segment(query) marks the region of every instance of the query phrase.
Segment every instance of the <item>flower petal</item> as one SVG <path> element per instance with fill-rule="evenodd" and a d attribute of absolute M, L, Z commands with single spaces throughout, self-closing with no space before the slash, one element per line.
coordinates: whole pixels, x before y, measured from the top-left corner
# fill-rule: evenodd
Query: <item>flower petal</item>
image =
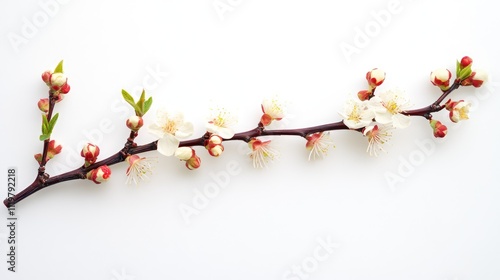
<path fill-rule="evenodd" d="M 179 145 L 180 141 L 174 136 L 170 134 L 166 134 L 164 137 L 159 139 L 157 145 L 157 151 L 166 156 L 172 156 L 175 152 Z"/>
<path fill-rule="evenodd" d="M 158 137 L 162 138 L 165 134 L 164 130 L 159 126 L 155 123 L 152 123 L 148 128 L 149 132 L 157 136 Z"/>
<path fill-rule="evenodd" d="M 233 137 L 234 136 L 234 132 L 231 128 L 219 127 L 218 130 L 217 135 L 218 135 L 224 139 L 229 139 Z"/>
<path fill-rule="evenodd" d="M 395 114 L 397 115 L 393 115 L 392 119 L 393 121 L 393 126 L 396 128 L 405 128 L 409 126 L 411 121 L 409 116 L 401 114 Z"/>
<path fill-rule="evenodd" d="M 194 131 L 193 124 L 189 122 L 184 122 L 180 124 L 177 131 L 175 132 L 175 136 L 182 139 L 185 138 L 186 138 L 192 135 Z"/>
<path fill-rule="evenodd" d="M 383 124 L 388 124 L 392 122 L 393 120 L 393 115 L 389 112 L 386 110 L 384 111 L 375 111 L 375 119 L 378 123 Z"/>

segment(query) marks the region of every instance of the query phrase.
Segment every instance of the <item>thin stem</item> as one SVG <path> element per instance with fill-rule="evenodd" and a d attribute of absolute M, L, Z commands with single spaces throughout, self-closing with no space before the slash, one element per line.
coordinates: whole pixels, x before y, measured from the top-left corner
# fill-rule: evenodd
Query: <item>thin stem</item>
<path fill-rule="evenodd" d="M 43 181 L 47 179 L 49 175 L 45 173 L 45 166 L 47 162 L 48 147 L 49 147 L 50 138 L 44 140 L 44 142 L 41 160 L 39 166 L 37 179 L 43 182 Z M 55 105 L 55 100 L 53 92 L 49 90 L 49 109 L 47 113 L 47 119 L 50 123 Z"/>

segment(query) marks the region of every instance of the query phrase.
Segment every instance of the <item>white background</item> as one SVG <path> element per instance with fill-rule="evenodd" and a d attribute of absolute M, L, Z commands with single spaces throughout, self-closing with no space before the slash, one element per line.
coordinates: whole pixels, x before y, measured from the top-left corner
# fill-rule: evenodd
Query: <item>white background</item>
<path fill-rule="evenodd" d="M 455 60 L 469 54 L 474 60 L 474 66 L 489 71 L 491 81 L 479 90 L 460 88 L 451 98 L 473 101 L 470 120 L 453 126 L 444 111 L 434 116 L 450 128 L 445 141 L 435 141 L 426 120 L 413 117 L 411 127 L 395 132 L 384 153 L 375 159 L 365 153 L 367 140 L 356 132 L 333 132 L 335 147 L 324 160 L 308 162 L 303 139 L 288 137 L 274 138 L 281 155 L 267 170 L 253 170 L 245 143 L 228 143 L 221 158 L 212 158 L 200 147 L 196 148 L 203 162 L 198 171 L 188 171 L 180 161 L 151 152 L 145 155 L 159 158 L 152 179 L 137 186 L 125 185 L 125 164 L 114 165 L 112 179 L 98 186 L 87 180 L 67 182 L 41 191 L 17 204 L 18 230 L 17 273 L 8 272 L 6 260 L 8 231 L 5 225 L 0 227 L 0 279 L 316 279 L 416 279 L 437 280 L 498 279 L 500 275 L 500 191 L 493 178 L 499 167 L 499 137 L 495 130 L 499 100 L 496 80 L 499 45 L 496 30 L 500 23 L 495 9 L 488 1 L 332 1 L 226 1 L 39 1 L 3 1 L 0 8 L 2 111 L 2 198 L 7 194 L 7 167 L 17 167 L 19 191 L 34 180 L 37 165 L 32 155 L 40 152 L 40 114 L 35 104 L 48 91 L 39 76 L 44 70 L 53 69 L 62 58 L 72 90 L 56 108 L 60 115 L 53 137 L 63 144 L 63 152 L 47 165 L 51 176 L 82 165 L 78 154 L 84 141 L 98 142 L 103 158 L 120 150 L 128 134 L 123 121 L 132 113 L 121 100 L 121 88 L 137 94 L 143 86 L 154 99 L 153 109 L 146 119 L 146 126 L 152 122 L 156 108 L 163 105 L 183 112 L 195 126 L 195 137 L 202 135 L 208 109 L 217 103 L 238 114 L 237 132 L 253 128 L 259 120 L 261 99 L 278 94 L 288 103 L 289 116 L 274 127 L 289 128 L 321 124 L 340 120 L 338 113 L 346 100 L 365 87 L 364 73 L 376 66 L 386 71 L 387 77 L 380 90 L 398 87 L 405 90 L 416 108 L 433 103 L 440 91 L 429 83 L 429 71 L 443 66 L 454 70 Z M 192 200 L 210 184 L 224 187 L 191 217 L 183 217 L 179 207 L 196 207 Z M 143 144 L 155 140 L 145 129 L 136 141 Z M 386 178 L 389 173 L 404 180 L 391 187 Z M 220 15 L 213 4 L 229 5 L 230 9 Z M 356 47 L 356 52 L 347 56 L 340 46 Z M 335 243 L 335 248 L 324 249 L 320 240 Z M 1 224 L 6 224 L 7 211 L 0 211 Z M 299 266 L 303 274 L 292 274 L 293 266 Z M 215 181 L 214 174 L 228 181 Z M 236 170 L 229 175 L 228 164 Z"/>

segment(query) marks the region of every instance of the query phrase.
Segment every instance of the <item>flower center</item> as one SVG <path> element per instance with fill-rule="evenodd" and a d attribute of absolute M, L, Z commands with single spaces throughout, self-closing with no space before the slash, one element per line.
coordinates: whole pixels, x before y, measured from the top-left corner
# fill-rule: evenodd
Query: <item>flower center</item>
<path fill-rule="evenodd" d="M 354 105 L 354 106 L 351 112 L 348 116 L 348 119 L 353 121 L 358 122 L 361 120 L 361 116 L 359 112 L 359 108 L 358 105 Z"/>
<path fill-rule="evenodd" d="M 177 123 L 174 121 L 169 119 L 166 123 L 163 128 L 164 132 L 171 134 L 175 134 L 175 133 L 177 130 Z"/>
<path fill-rule="evenodd" d="M 399 108 L 396 102 L 392 101 L 390 101 L 385 104 L 384 105 L 384 106 L 388 111 L 389 112 L 394 115 L 395 114 L 399 113 Z"/>

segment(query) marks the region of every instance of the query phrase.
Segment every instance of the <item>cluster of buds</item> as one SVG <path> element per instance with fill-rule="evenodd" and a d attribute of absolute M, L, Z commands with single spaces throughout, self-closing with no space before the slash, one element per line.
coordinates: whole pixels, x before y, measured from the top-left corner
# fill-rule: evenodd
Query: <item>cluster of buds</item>
<path fill-rule="evenodd" d="M 57 72 L 45 71 L 42 75 L 42 79 L 50 89 L 50 90 L 55 96 L 59 95 L 59 93 L 66 94 L 70 91 L 70 86 L 67 82 L 67 77 L 61 72 Z"/>
<path fill-rule="evenodd" d="M 62 146 L 54 140 L 50 140 L 48 144 L 47 153 L 45 163 L 49 161 L 51 159 L 56 155 L 60 153 L 62 149 Z M 42 154 L 40 153 L 34 155 L 35 159 L 39 162 L 40 165 L 42 162 Z"/>
<path fill-rule="evenodd" d="M 86 178 L 89 180 L 93 181 L 94 183 L 99 184 L 108 180 L 111 174 L 111 170 L 107 165 L 103 165 L 90 171 L 86 174 Z"/>
<path fill-rule="evenodd" d="M 385 79 L 385 72 L 377 68 L 375 68 L 366 73 L 366 79 L 368 83 L 368 89 L 359 91 L 358 93 L 358 97 L 361 101 L 368 100 L 373 96 L 375 89 L 383 83 Z"/>
<path fill-rule="evenodd" d="M 90 165 L 95 163 L 97 161 L 97 157 L 99 156 L 100 151 L 99 147 L 93 144 L 89 143 L 88 143 L 82 148 L 81 152 L 81 156 L 85 159 L 85 165 L 86 167 Z"/>
<path fill-rule="evenodd" d="M 477 88 L 481 86 L 487 79 L 487 73 L 481 70 L 477 70 L 473 71 L 471 67 L 473 62 L 472 58 L 466 56 L 461 59 L 460 63 L 457 60 L 457 76 L 460 81 L 461 86 L 469 86 L 471 85 Z"/>
<path fill-rule="evenodd" d="M 196 155 L 195 150 L 190 147 L 180 147 L 175 151 L 174 155 L 179 159 L 186 162 L 185 164 L 186 166 L 189 170 L 193 170 L 199 168 L 201 164 L 201 159 Z"/>
<path fill-rule="evenodd" d="M 209 139 L 205 141 L 205 147 L 208 151 L 211 156 L 217 157 L 221 155 L 224 150 L 224 148 L 222 144 L 223 139 L 220 136 L 216 135 L 211 135 Z"/>
<path fill-rule="evenodd" d="M 481 86 L 487 79 L 487 73 L 482 70 L 472 70 L 473 59 L 468 56 L 464 56 L 461 60 L 456 62 L 456 77 L 462 86 L 469 86 L 471 85 L 477 88 Z M 438 69 L 430 73 L 430 80 L 432 84 L 439 87 L 443 91 L 447 91 L 450 87 L 450 83 L 452 75 L 450 70 L 442 68 L 444 69 Z"/>

